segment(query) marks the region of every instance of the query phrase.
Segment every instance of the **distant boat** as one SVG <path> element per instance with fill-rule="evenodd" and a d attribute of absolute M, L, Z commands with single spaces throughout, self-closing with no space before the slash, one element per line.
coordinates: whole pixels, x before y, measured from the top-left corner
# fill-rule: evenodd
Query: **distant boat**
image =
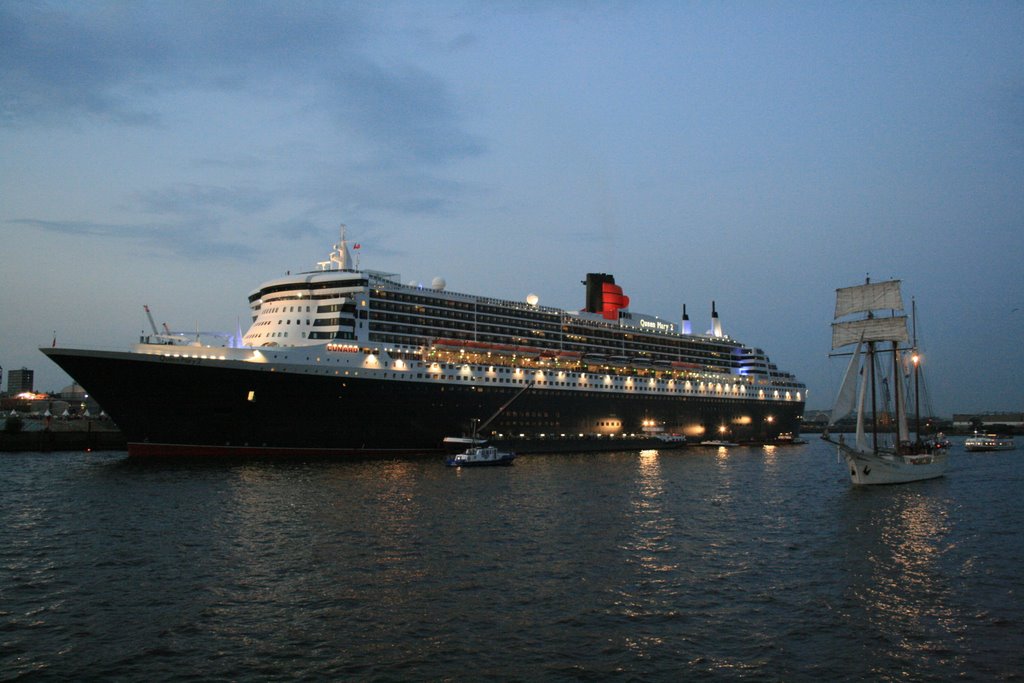
<path fill-rule="evenodd" d="M 977 434 L 965 440 L 965 450 L 972 452 L 1002 451 L 1015 449 L 1015 444 L 1012 436 L 1005 436 L 993 434 L 979 435 Z"/>
<path fill-rule="evenodd" d="M 445 462 L 448 467 L 486 466 L 507 465 L 512 465 L 515 457 L 513 452 L 500 450 L 493 446 L 473 446 L 463 452 L 448 457 Z"/>
<path fill-rule="evenodd" d="M 699 445 L 707 447 L 736 447 L 739 445 L 736 443 L 724 440 L 704 440 L 706 441 L 701 441 Z"/>
<path fill-rule="evenodd" d="M 687 444 L 685 435 L 679 434 L 671 434 L 659 433 L 654 435 L 656 439 L 663 443 L 667 447 L 671 446 L 676 447 L 681 447 Z"/>
<path fill-rule="evenodd" d="M 943 477 L 948 464 L 948 450 L 921 439 L 919 415 L 917 421 L 915 440 L 911 440 L 907 417 L 906 383 L 903 376 L 904 359 L 912 363 L 915 395 L 918 390 L 919 364 L 915 333 L 912 346 L 901 348 L 909 339 L 899 280 L 894 280 L 837 289 L 835 320 L 832 324 L 834 349 L 856 345 L 833 409 L 830 426 L 853 411 L 858 416 L 854 442 L 849 444 L 841 434 L 836 441 L 825 431 L 821 437 L 837 446 L 838 452 L 848 466 L 852 483 L 858 485 L 903 483 Z M 865 429 L 866 408 L 870 408 L 871 428 L 870 435 Z M 880 428 L 883 421 L 894 426 L 894 433 L 887 434 Z M 887 373 L 881 366 L 884 355 L 891 363 Z M 867 314 L 863 318 L 839 320 L 855 314 Z M 890 414 L 888 403 L 890 392 L 894 394 Z"/>

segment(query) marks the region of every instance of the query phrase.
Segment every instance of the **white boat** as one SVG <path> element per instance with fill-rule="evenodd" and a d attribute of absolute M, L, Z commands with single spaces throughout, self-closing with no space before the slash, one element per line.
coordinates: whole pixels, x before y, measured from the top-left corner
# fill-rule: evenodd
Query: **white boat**
<path fill-rule="evenodd" d="M 965 450 L 972 452 L 1015 450 L 1015 444 L 1012 436 L 1004 436 L 993 434 L 979 435 L 975 434 L 965 440 Z"/>
<path fill-rule="evenodd" d="M 857 417 L 855 434 L 851 443 L 842 435 L 833 440 L 827 429 L 822 438 L 836 445 L 838 452 L 848 467 L 852 483 L 858 485 L 905 483 L 943 477 L 948 463 L 948 449 L 936 447 L 934 442 L 922 440 L 918 413 L 913 440 L 908 425 L 906 379 L 904 375 L 904 359 L 908 360 L 913 372 L 915 397 L 918 392 L 920 356 L 917 352 L 915 335 L 912 347 L 900 347 L 910 341 L 898 279 L 872 284 L 869 280 L 865 285 L 837 289 L 832 349 L 856 345 L 832 412 L 830 427 L 854 411 Z M 894 428 L 891 433 L 884 433 L 883 424 L 891 424 Z M 882 359 L 890 361 L 888 371 L 882 368 Z M 866 415 L 870 415 L 870 433 L 865 426 Z"/>
<path fill-rule="evenodd" d="M 513 452 L 500 450 L 493 446 L 473 446 L 465 451 L 446 458 L 446 466 L 455 467 L 509 465 L 513 463 L 515 456 Z"/>
<path fill-rule="evenodd" d="M 685 446 L 687 442 L 685 436 L 681 434 L 673 434 L 659 433 L 654 435 L 656 439 L 668 446 Z"/>
<path fill-rule="evenodd" d="M 706 447 L 717 447 L 721 448 L 736 447 L 739 445 L 733 442 L 722 440 L 705 440 L 701 441 L 699 445 Z"/>

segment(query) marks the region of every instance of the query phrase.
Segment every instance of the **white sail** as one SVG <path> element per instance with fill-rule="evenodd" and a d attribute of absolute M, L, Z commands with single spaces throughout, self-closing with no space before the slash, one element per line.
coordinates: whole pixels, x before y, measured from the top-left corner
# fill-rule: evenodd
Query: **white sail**
<path fill-rule="evenodd" d="M 833 407 L 829 424 L 831 426 L 848 415 L 855 407 L 856 391 L 861 369 L 860 363 L 862 344 L 858 343 L 847 369 L 839 392 Z"/>
<path fill-rule="evenodd" d="M 907 385 L 904 380 L 901 373 L 897 372 L 896 376 L 897 380 L 899 406 L 898 410 L 899 418 L 897 427 L 898 431 L 897 444 L 910 441 L 910 435 L 907 417 L 907 408 L 908 402 L 905 396 L 905 390 Z"/>
<path fill-rule="evenodd" d="M 832 324 L 833 336 L 832 349 L 838 348 L 862 341 L 866 342 L 879 341 L 892 341 L 905 342 L 909 339 L 906 316 L 883 317 L 834 323 Z"/>
<path fill-rule="evenodd" d="M 903 355 L 901 352 L 894 362 L 894 374 L 896 382 L 898 400 L 897 409 L 899 417 L 897 426 L 898 432 L 897 444 L 910 441 L 910 435 L 908 419 L 908 409 L 910 402 L 907 392 L 910 383 L 904 370 Z"/>
<path fill-rule="evenodd" d="M 836 298 L 835 319 L 851 314 L 885 309 L 894 310 L 903 310 L 899 279 L 877 283 L 873 283 L 837 289 Z"/>

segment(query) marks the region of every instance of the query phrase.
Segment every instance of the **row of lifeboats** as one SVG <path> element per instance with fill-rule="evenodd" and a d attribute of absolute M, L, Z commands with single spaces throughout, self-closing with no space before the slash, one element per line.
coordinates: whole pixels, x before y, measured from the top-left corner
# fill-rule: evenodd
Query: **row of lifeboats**
<path fill-rule="evenodd" d="M 482 342 L 466 340 L 444 339 L 435 339 L 432 345 L 444 347 L 457 347 L 461 349 L 470 349 L 474 350 L 527 355 L 545 358 L 556 358 L 570 360 L 580 360 L 584 354 L 568 351 L 559 351 L 530 346 Z"/>
<path fill-rule="evenodd" d="M 525 345 L 505 344 L 453 339 L 440 338 L 433 340 L 433 347 L 446 347 L 479 351 L 518 354 L 543 358 L 562 360 L 595 362 L 629 365 L 648 365 L 652 364 L 682 370 L 702 370 L 703 366 L 699 364 L 690 362 L 659 360 L 653 360 L 642 358 L 632 358 L 625 356 L 612 356 L 596 353 L 584 353 L 573 351 L 554 350 Z"/>

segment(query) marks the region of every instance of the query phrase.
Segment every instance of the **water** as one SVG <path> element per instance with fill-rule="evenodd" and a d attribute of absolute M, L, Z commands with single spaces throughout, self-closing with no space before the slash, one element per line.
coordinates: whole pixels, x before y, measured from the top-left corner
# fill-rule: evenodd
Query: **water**
<path fill-rule="evenodd" d="M 134 463 L 119 453 L 7 454 L 0 456 L 0 679 L 266 680 L 280 679 L 721 680 L 1020 680 L 1024 674 L 1024 529 L 1021 499 L 1024 470 L 1019 452 L 972 456 L 957 448 L 946 478 L 901 486 L 853 490 L 831 448 L 811 437 L 808 445 L 783 448 L 520 457 L 511 468 L 451 470 L 438 459 L 364 462 Z"/>

